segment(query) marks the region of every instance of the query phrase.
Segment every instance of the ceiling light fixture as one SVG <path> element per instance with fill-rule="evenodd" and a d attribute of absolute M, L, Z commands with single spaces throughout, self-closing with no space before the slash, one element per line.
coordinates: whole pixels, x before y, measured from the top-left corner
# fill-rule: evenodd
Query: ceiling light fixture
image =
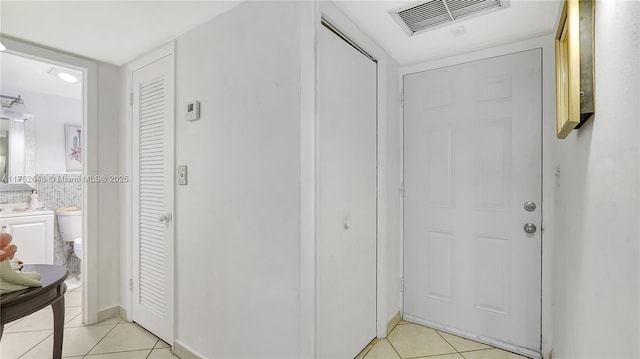
<path fill-rule="evenodd" d="M 78 79 L 74 76 L 70 74 L 64 72 L 60 72 L 58 75 L 59 78 L 64 81 L 71 83 L 77 83 L 78 81 Z"/>
<path fill-rule="evenodd" d="M 19 94 L 17 97 L 12 96 L 0 95 L 0 103 L 1 105 L 0 118 L 5 119 L 23 121 L 29 118 L 30 114 L 25 112 L 25 105 L 23 100 Z"/>
<path fill-rule="evenodd" d="M 58 78 L 68 83 L 78 83 L 79 81 L 80 76 L 77 74 L 71 71 L 65 69 L 57 68 L 52 68 L 47 73 Z"/>

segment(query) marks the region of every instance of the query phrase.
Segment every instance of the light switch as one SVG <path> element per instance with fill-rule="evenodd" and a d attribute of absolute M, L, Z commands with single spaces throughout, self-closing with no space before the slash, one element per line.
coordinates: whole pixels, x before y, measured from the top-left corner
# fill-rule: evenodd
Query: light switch
<path fill-rule="evenodd" d="M 181 185 L 187 185 L 187 166 L 185 165 L 181 165 L 179 166 L 178 167 L 178 184 Z"/>

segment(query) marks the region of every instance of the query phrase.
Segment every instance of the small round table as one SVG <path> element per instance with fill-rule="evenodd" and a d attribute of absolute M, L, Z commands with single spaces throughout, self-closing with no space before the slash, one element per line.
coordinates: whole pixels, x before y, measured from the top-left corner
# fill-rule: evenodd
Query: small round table
<path fill-rule="evenodd" d="M 68 275 L 66 268 L 58 265 L 35 264 L 33 265 L 24 265 L 23 272 L 37 272 L 41 274 L 42 287 L 34 288 L 30 288 L 0 295 L 0 338 L 1 340 L 4 324 L 17 320 L 35 312 L 49 305 L 52 306 L 54 326 L 53 335 L 54 339 L 53 348 L 53 359 L 61 359 L 64 329 L 64 314 L 65 310 L 64 299 L 64 295 L 66 291 L 66 285 L 64 282 Z"/>

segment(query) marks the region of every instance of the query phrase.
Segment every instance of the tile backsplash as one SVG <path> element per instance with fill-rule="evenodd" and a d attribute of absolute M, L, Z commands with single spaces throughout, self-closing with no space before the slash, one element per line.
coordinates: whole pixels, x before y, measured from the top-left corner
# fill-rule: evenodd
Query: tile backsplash
<path fill-rule="evenodd" d="M 30 175 L 35 173 L 35 157 L 36 139 L 35 134 L 36 128 L 35 119 L 33 115 L 28 120 L 24 121 L 25 141 L 25 169 L 24 174 Z"/>
<path fill-rule="evenodd" d="M 80 174 L 37 174 L 35 178 L 56 178 L 56 181 L 37 182 L 33 185 L 39 194 L 39 199 L 42 207 L 53 210 L 62 207 L 81 206 L 82 198 L 82 186 Z M 60 265 L 66 266 L 69 272 L 70 277 L 80 275 L 80 261 L 73 253 L 73 243 L 63 241 L 60 235 L 57 218 L 54 218 L 54 263 Z M 0 203 L 29 203 L 31 191 L 9 191 L 7 192 L 0 192 Z"/>
<path fill-rule="evenodd" d="M 0 193 L 0 203 L 4 204 L 9 203 L 29 203 L 31 191 L 5 191 Z"/>

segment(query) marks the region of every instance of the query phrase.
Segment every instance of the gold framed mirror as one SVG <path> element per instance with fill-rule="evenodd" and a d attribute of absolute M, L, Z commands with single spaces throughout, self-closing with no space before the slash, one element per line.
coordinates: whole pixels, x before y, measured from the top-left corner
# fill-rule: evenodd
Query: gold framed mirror
<path fill-rule="evenodd" d="M 555 43 L 556 53 L 556 120 L 557 138 L 564 139 L 580 122 L 580 64 L 579 31 L 579 7 L 578 0 L 566 0 L 561 18 Z"/>
<path fill-rule="evenodd" d="M 555 44 L 556 54 L 556 121 L 557 137 L 564 140 L 574 128 L 578 128 L 593 115 L 594 109 L 593 37 L 593 30 L 594 8 L 592 0 L 565 0 L 564 6 L 557 32 Z"/>

